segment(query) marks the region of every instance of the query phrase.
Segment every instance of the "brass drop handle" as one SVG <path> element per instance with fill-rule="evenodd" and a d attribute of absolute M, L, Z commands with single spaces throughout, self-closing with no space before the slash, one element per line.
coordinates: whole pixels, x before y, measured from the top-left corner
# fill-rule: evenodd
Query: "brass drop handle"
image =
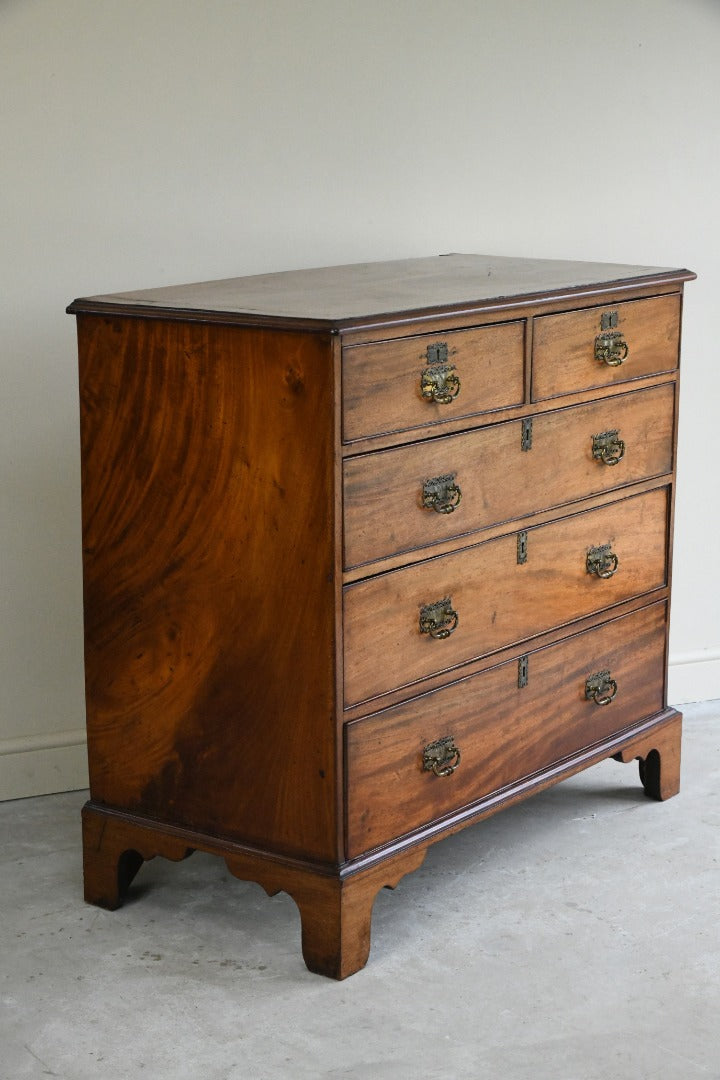
<path fill-rule="evenodd" d="M 455 745 L 453 735 L 448 735 L 425 746 L 423 750 L 423 771 L 432 771 L 437 777 L 446 777 L 452 775 L 460 764 L 461 756 L 459 748 Z"/>
<path fill-rule="evenodd" d="M 420 386 L 422 397 L 426 400 L 440 404 L 449 404 L 457 397 L 460 391 L 460 379 L 456 372 L 455 366 L 451 364 L 439 364 L 424 369 L 421 375 Z"/>
<path fill-rule="evenodd" d="M 451 597 L 447 597 L 432 604 L 422 606 L 420 610 L 419 627 L 421 633 L 425 633 L 436 639 L 445 639 L 449 637 L 458 625 L 459 618 L 457 613 L 452 607 Z"/>
<path fill-rule="evenodd" d="M 618 556 L 612 552 L 610 543 L 590 548 L 586 557 L 586 568 L 588 574 L 596 574 L 598 578 L 608 579 L 614 575 L 618 568 L 619 563 Z"/>
<path fill-rule="evenodd" d="M 605 706 L 611 703 L 617 694 L 617 684 L 615 680 L 611 678 L 609 669 L 591 675 L 586 681 L 585 688 L 585 696 L 587 700 L 593 700 L 598 706 Z"/>
<path fill-rule="evenodd" d="M 619 438 L 619 431 L 615 429 L 592 435 L 592 457 L 607 465 L 614 466 L 622 459 L 625 453 L 625 442 Z"/>
<path fill-rule="evenodd" d="M 598 362 L 602 362 L 611 367 L 620 366 L 628 356 L 628 345 L 620 331 L 602 333 L 596 337 L 594 349 L 595 358 Z"/>
<path fill-rule="evenodd" d="M 449 474 L 424 480 L 422 492 L 422 506 L 441 514 L 448 514 L 453 512 L 460 503 L 462 495 L 460 487 L 455 483 L 455 474 Z"/>

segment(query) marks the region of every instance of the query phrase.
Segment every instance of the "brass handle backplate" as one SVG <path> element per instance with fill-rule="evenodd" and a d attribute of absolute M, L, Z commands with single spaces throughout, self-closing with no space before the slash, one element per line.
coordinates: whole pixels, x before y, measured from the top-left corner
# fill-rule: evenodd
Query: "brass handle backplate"
<path fill-rule="evenodd" d="M 422 397 L 426 400 L 440 404 L 449 404 L 457 397 L 460 391 L 460 379 L 453 364 L 439 364 L 424 369 L 421 375 L 420 386 Z"/>
<path fill-rule="evenodd" d="M 594 353 L 596 360 L 612 367 L 619 366 L 626 360 L 629 351 L 628 345 L 620 331 L 603 332 L 595 338 Z"/>
<path fill-rule="evenodd" d="M 612 552 L 610 543 L 590 548 L 586 557 L 586 568 L 588 574 L 595 574 L 600 578 L 606 579 L 612 577 L 618 568 L 619 563 L 618 556 Z"/>
<path fill-rule="evenodd" d="M 453 735 L 448 735 L 424 747 L 423 752 L 423 770 L 432 771 L 436 776 L 443 777 L 451 776 L 460 764 L 461 756 L 459 748 L 455 745 Z"/>
<path fill-rule="evenodd" d="M 585 688 L 585 696 L 587 700 L 593 700 L 598 706 L 605 706 L 611 703 L 617 693 L 617 684 L 615 680 L 611 678 L 609 669 L 591 675 L 586 681 Z"/>
<path fill-rule="evenodd" d="M 459 618 L 457 612 L 453 610 L 451 598 L 447 597 L 439 601 L 420 608 L 419 627 L 421 633 L 426 633 L 436 639 L 447 639 L 458 625 Z"/>
<path fill-rule="evenodd" d="M 619 431 L 616 429 L 592 435 L 592 456 L 607 465 L 614 466 L 623 458 L 625 451 L 625 442 L 619 438 Z"/>
<path fill-rule="evenodd" d="M 453 512 L 460 503 L 462 494 L 460 488 L 455 482 L 455 474 L 449 474 L 424 480 L 422 492 L 422 506 L 441 514 L 448 514 Z"/>

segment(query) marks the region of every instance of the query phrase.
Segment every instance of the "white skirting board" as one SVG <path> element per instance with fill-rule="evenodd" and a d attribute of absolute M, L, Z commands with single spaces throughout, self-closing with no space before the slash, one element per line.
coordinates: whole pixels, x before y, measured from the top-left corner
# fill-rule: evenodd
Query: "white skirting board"
<path fill-rule="evenodd" d="M 0 740 L 0 801 L 71 790 L 78 790 L 88 786 L 87 760 L 85 731 L 80 729 L 43 735 Z"/>
<path fill-rule="evenodd" d="M 685 703 L 714 700 L 720 699 L 720 646 L 691 653 L 670 655 L 668 677 L 668 702 L 672 705 L 681 705 Z"/>
<path fill-rule="evenodd" d="M 88 783 L 85 731 L 79 728 L 74 730 L 46 735 L 0 740 L 0 801 L 86 788 Z M 692 653 L 669 656 L 668 700 L 671 705 L 680 706 L 685 703 L 720 699 L 720 647 Z"/>

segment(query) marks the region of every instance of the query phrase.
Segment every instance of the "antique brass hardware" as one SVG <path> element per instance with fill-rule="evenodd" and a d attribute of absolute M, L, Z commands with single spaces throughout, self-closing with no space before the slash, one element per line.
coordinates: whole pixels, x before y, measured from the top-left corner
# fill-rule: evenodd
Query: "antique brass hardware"
<path fill-rule="evenodd" d="M 447 343 L 439 343 L 428 345 L 425 355 L 428 363 L 441 363 L 447 361 L 449 352 Z"/>
<path fill-rule="evenodd" d="M 518 688 L 523 688 L 528 685 L 529 675 L 529 657 L 527 654 L 520 657 L 518 661 Z"/>
<path fill-rule="evenodd" d="M 604 706 L 610 704 L 617 694 L 617 684 L 615 680 L 610 677 L 610 670 L 605 670 L 592 675 L 586 680 L 585 689 L 585 696 L 587 700 L 593 700 L 597 705 Z"/>
<path fill-rule="evenodd" d="M 614 310 L 615 311 L 606 311 L 601 314 L 601 331 L 610 330 L 615 328 L 618 326 L 619 316 L 618 311 Z"/>
<path fill-rule="evenodd" d="M 621 365 L 627 357 L 629 351 L 628 346 L 620 331 L 607 332 L 598 335 L 595 339 L 594 352 L 596 360 L 612 367 Z"/>
<path fill-rule="evenodd" d="M 424 369 L 421 375 L 420 389 L 424 399 L 441 404 L 449 404 L 457 397 L 460 391 L 460 378 L 455 372 L 455 366 L 451 364 L 441 364 L 436 367 Z"/>
<path fill-rule="evenodd" d="M 443 777 L 449 776 L 456 770 L 460 763 L 461 755 L 459 748 L 455 745 L 453 736 L 449 735 L 425 746 L 423 750 L 423 770 L 432 771 L 436 776 Z"/>
<path fill-rule="evenodd" d="M 609 544 L 591 547 L 588 552 L 586 558 L 586 568 L 588 574 L 595 574 L 600 578 L 606 579 L 612 577 L 616 571 L 619 563 L 618 556 L 612 552 L 610 543 Z"/>
<path fill-rule="evenodd" d="M 455 483 L 455 473 L 424 480 L 422 492 L 422 506 L 438 513 L 445 514 L 452 513 L 460 503 L 462 495 L 460 487 Z"/>
<path fill-rule="evenodd" d="M 420 633 L 426 633 L 436 639 L 447 639 L 458 625 L 459 618 L 457 612 L 453 610 L 451 598 L 447 597 L 439 601 L 421 607 L 419 621 Z"/>
<path fill-rule="evenodd" d="M 618 437 L 620 432 L 616 429 L 592 435 L 592 454 L 593 458 L 600 460 L 607 465 L 614 466 L 623 458 L 625 451 L 625 442 Z"/>
<path fill-rule="evenodd" d="M 532 418 L 526 418 L 522 420 L 521 431 L 521 451 L 528 451 L 532 448 L 533 428 L 533 422 Z"/>
<path fill-rule="evenodd" d="M 518 533 L 517 540 L 517 564 L 523 564 L 527 562 L 527 530 L 523 530 Z"/>

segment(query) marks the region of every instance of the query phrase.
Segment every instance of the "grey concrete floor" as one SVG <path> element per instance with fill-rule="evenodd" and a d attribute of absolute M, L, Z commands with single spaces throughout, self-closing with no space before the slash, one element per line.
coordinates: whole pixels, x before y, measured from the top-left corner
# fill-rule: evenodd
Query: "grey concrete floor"
<path fill-rule="evenodd" d="M 300 960 L 298 911 L 285 894 L 269 899 L 259 887 L 230 878 L 220 860 L 198 854 L 180 865 L 155 860 L 142 868 L 126 906 L 112 914 L 82 903 L 79 814 L 84 792 L 0 804 L 0 1075 L 3 1080 L 56 1077 L 66 1080 L 269 1080 L 280 1077 L 295 1080 L 619 1080 L 720 1078 L 720 703 L 687 706 L 681 795 L 661 805 L 643 797 L 634 766 L 609 761 L 431 848 L 423 868 L 377 898 L 368 968 L 340 984 L 308 973 Z"/>

